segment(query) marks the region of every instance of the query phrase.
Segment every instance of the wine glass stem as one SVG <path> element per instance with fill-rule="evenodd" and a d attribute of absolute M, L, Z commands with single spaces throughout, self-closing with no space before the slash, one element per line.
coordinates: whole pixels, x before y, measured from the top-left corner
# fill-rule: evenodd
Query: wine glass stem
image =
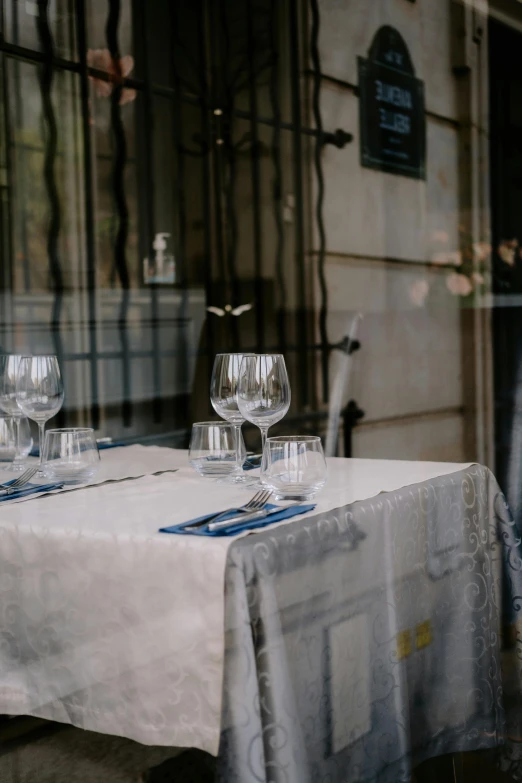
<path fill-rule="evenodd" d="M 15 430 L 16 448 L 15 461 L 20 459 L 20 416 L 16 416 L 14 419 Z"/>
<path fill-rule="evenodd" d="M 241 451 L 241 440 L 242 436 L 241 431 L 242 424 L 234 424 L 234 428 L 236 445 L 236 461 L 237 465 L 241 468 L 243 464 L 242 456 Z"/>
<path fill-rule="evenodd" d="M 266 444 L 268 428 L 262 428 L 260 427 L 261 434 L 262 448 L 262 453 L 264 450 L 265 444 Z"/>
<path fill-rule="evenodd" d="M 38 422 L 39 434 L 39 442 L 40 464 L 39 462 L 40 473 L 42 473 L 43 461 L 44 442 L 45 432 L 45 422 Z"/>

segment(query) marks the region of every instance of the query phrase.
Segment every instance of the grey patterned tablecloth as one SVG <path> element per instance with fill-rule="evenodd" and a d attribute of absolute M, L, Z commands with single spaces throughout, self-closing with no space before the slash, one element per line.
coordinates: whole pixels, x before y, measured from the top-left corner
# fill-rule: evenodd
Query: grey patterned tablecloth
<path fill-rule="evenodd" d="M 230 548 L 226 580 L 227 651 L 225 658 L 224 703 L 219 779 L 227 783 L 349 783 L 360 781 L 398 783 L 409 781 L 412 767 L 428 757 L 446 753 L 495 747 L 504 740 L 506 723 L 500 666 L 502 611 L 513 621 L 522 607 L 522 573 L 517 533 L 493 474 L 479 465 L 386 494 L 307 519 L 295 521 L 239 540 Z"/>

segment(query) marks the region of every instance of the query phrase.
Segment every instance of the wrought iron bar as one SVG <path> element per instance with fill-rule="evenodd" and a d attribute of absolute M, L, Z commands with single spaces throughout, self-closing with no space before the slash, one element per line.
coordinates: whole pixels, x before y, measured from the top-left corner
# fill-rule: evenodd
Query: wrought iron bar
<path fill-rule="evenodd" d="M 130 300 L 130 279 L 127 265 L 126 252 L 129 224 L 129 214 L 125 196 L 124 179 L 127 151 L 126 139 L 119 104 L 122 92 L 122 84 L 118 77 L 111 94 L 111 125 L 114 144 L 114 159 L 112 175 L 112 183 L 118 218 L 118 225 L 114 246 L 114 265 L 120 281 L 122 293 L 118 323 L 120 342 L 122 349 L 122 382 L 123 388 L 122 413 L 124 426 L 131 426 L 132 420 L 130 347 L 127 329 L 127 323 Z M 106 26 L 106 39 L 116 75 L 121 73 L 120 56 L 118 41 L 118 31 L 120 12 L 120 0 L 109 0 L 109 9 Z"/>
<path fill-rule="evenodd" d="M 13 224 L 10 193 L 13 191 L 12 172 L 9 153 L 10 143 L 9 111 L 6 66 L 6 57 L 0 53 L 0 84 L 2 88 L 2 93 L 0 97 L 0 125 L 2 136 L 0 140 L 0 170 L 2 174 L 0 185 L 0 229 L 2 233 L 0 239 L 0 261 L 1 265 L 0 282 L 0 295 L 2 299 L 1 325 L 7 327 L 9 320 L 13 321 L 13 293 L 14 287 L 12 257 L 12 228 Z M 10 350 L 11 345 L 3 342 L 6 337 L 4 332 L 0 346 L 0 351 L 5 352 Z"/>
<path fill-rule="evenodd" d="M 5 41 L 0 43 L 0 49 L 14 59 L 34 63 L 42 63 L 45 59 L 43 53 Z M 194 106 L 204 106 L 211 111 L 220 103 L 210 99 L 210 91 L 207 89 L 207 100 L 203 98 L 203 89 L 201 94 L 190 93 L 181 91 L 180 100 Z M 55 69 L 76 73 L 80 73 L 81 69 L 79 62 L 55 56 L 51 60 Z M 151 82 L 150 90 L 152 95 L 171 99 L 175 97 L 176 89 Z M 145 87 L 144 80 L 133 77 L 127 76 L 122 78 L 120 83 L 123 90 L 127 88 L 143 91 Z M 341 140 L 346 134 L 345 144 L 352 139 L 352 135 L 341 130 L 331 133 L 325 133 L 326 143 L 335 143 L 338 147 Z M 113 76 L 105 71 L 88 66 L 88 75 L 96 80 L 112 82 Z M 269 117 L 259 114 L 256 119 L 259 125 L 265 125 L 273 127 L 275 123 L 273 117 Z M 303 136 L 317 137 L 318 133 L 316 129 L 301 125 L 300 132 Z M 235 108 L 233 112 L 234 116 L 241 119 L 250 120 L 251 116 L 249 111 Z M 293 123 L 280 119 L 279 124 L 281 129 L 293 132 L 295 128 Z"/>
<path fill-rule="evenodd" d="M 286 285 L 284 267 L 284 224 L 282 212 L 283 206 L 283 174 L 281 154 L 281 117 L 279 79 L 279 26 L 277 22 L 277 13 L 280 6 L 277 0 L 271 0 L 270 13 L 271 49 L 270 102 L 274 121 L 270 150 L 274 173 L 272 185 L 273 212 L 276 229 L 275 269 L 276 273 L 278 310 L 277 311 L 277 325 L 281 353 L 285 352 L 287 343 L 286 316 Z"/>
<path fill-rule="evenodd" d="M 13 187 L 12 176 L 12 170 L 9 151 L 12 145 L 9 116 L 9 110 L 8 99 L 9 95 L 6 63 L 7 59 L 1 48 L 4 38 L 5 21 L 4 16 L 4 7 L 0 3 L 0 82 L 2 93 L 0 97 L 0 127 L 2 135 L 0 139 L 0 149 L 1 155 L 0 166 L 5 172 L 5 177 L 0 184 L 0 200 L 2 236 L 0 242 L 2 265 L 5 277 L 0 277 L 2 287 L 11 292 L 13 288 L 12 251 L 12 220 L 10 195 Z"/>
<path fill-rule="evenodd" d="M 122 359 L 123 355 L 122 351 L 114 350 L 99 350 L 98 355 L 99 360 L 104 360 L 109 359 L 118 360 Z M 73 352 L 64 354 L 64 361 L 77 361 L 89 359 L 89 352 Z M 150 359 L 150 350 L 136 350 L 128 352 L 131 360 L 147 358 Z M 163 358 L 172 358 L 178 356 L 178 348 L 160 350 L 160 356 Z M 269 344 L 265 346 L 268 353 L 276 353 L 280 352 L 280 344 Z M 296 353 L 300 350 L 300 346 L 291 344 L 287 346 L 286 353 Z M 255 345 L 248 345 L 242 348 L 242 352 L 255 353 Z M 309 345 L 306 350 L 310 353 L 314 353 L 320 349 L 321 345 Z M 198 356 L 208 356 L 208 351 L 204 350 L 200 350 L 196 352 Z M 190 319 L 186 319 L 186 326 L 190 324 Z"/>
<path fill-rule="evenodd" d="M 29 292 L 31 288 L 31 280 L 27 231 L 26 199 L 25 192 L 27 184 L 27 177 L 25 176 L 23 155 L 21 145 L 14 143 L 14 155 L 16 170 L 16 179 L 19 191 L 23 193 L 20 203 L 19 213 L 20 231 L 23 259 L 23 269 L 24 291 Z M 13 99 L 14 103 L 17 128 L 23 128 L 23 99 L 20 81 L 20 63 L 14 60 L 13 65 L 14 95 Z M 19 41 L 19 4 L 14 2 L 12 6 L 13 22 L 13 38 Z"/>
<path fill-rule="evenodd" d="M 50 329 L 58 361 L 63 371 L 63 344 L 60 330 L 64 287 L 62 270 L 59 255 L 59 238 L 61 227 L 61 206 L 55 178 L 55 164 L 58 142 L 58 133 L 51 93 L 54 76 L 53 56 L 54 48 L 48 17 L 49 0 L 39 0 L 36 24 L 39 37 L 45 57 L 44 61 L 39 71 L 39 79 L 42 102 L 42 110 L 46 131 L 44 163 L 43 173 L 50 209 L 50 216 L 47 240 L 47 249 L 50 277 L 54 291 L 54 297 L 51 315 Z M 57 416 L 60 427 L 65 417 L 62 410 Z"/>
<path fill-rule="evenodd" d="M 262 273 L 262 257 L 261 202 L 260 164 L 260 144 L 257 117 L 257 84 L 255 63 L 256 45 L 254 30 L 254 0 L 248 0 L 246 9 L 247 15 L 247 37 L 250 121 L 251 146 L 250 151 L 253 206 L 253 235 L 254 283 L 256 326 L 256 346 L 258 354 L 263 352 L 264 338 L 264 291 Z"/>
<path fill-rule="evenodd" d="M 145 244 L 147 251 L 147 257 L 152 257 L 155 232 L 155 194 L 154 171 L 154 116 L 149 63 L 149 51 L 147 31 L 147 4 L 143 3 L 138 0 L 133 0 L 132 6 L 133 12 L 133 27 L 135 32 L 136 52 L 141 51 L 141 67 L 144 79 L 144 121 L 142 125 L 144 142 L 143 159 L 145 190 L 140 196 L 140 210 L 146 218 L 145 225 Z M 155 423 L 160 423 L 162 419 L 161 380 L 161 365 L 159 357 L 160 344 L 158 287 L 153 283 L 149 285 L 152 328 L 151 331 L 154 397 L 153 406 L 153 417 Z"/>
<path fill-rule="evenodd" d="M 327 328 L 328 294 L 325 272 L 326 239 L 323 214 L 324 194 L 324 178 L 322 168 L 322 147 L 323 127 L 320 103 L 321 75 L 319 48 L 319 37 L 320 21 L 318 4 L 317 0 L 310 0 L 311 16 L 311 55 L 313 67 L 313 92 L 312 99 L 313 113 L 318 134 L 315 141 L 314 152 L 314 164 L 317 182 L 316 217 L 319 242 L 318 248 L 317 267 L 321 301 L 319 317 L 319 329 L 322 348 L 322 377 L 323 399 L 325 403 L 328 399 L 328 380 L 329 344 Z"/>
<path fill-rule="evenodd" d="M 176 99 L 174 103 L 174 146 L 176 158 L 176 178 L 174 188 L 174 199 L 177 206 L 177 240 L 175 244 L 175 265 L 177 280 L 181 287 L 181 305 L 179 309 L 179 321 L 182 326 L 180 349 L 177 353 L 177 374 L 182 388 L 186 389 L 188 385 L 189 349 L 189 330 L 190 322 L 188 318 L 189 304 L 189 288 L 186 239 L 187 225 L 185 190 L 185 154 L 182 142 L 184 126 L 183 121 L 183 105 L 180 99 L 180 90 L 178 89 Z M 172 40 L 177 42 L 183 50 L 187 51 L 180 41 L 176 16 L 173 14 L 173 23 L 171 29 Z M 179 88 L 179 74 L 173 58 L 173 83 Z M 201 79 L 191 59 L 191 64 L 199 80 Z"/>
<path fill-rule="evenodd" d="M 202 146 L 202 179 L 203 207 L 205 270 L 205 297 L 207 306 L 211 304 L 212 288 L 212 270 L 213 264 L 211 222 L 212 218 L 211 205 L 211 157 L 212 133 L 209 113 L 206 108 L 209 100 L 209 94 L 207 50 L 207 31 L 205 23 L 205 16 L 206 0 L 199 0 L 198 48 L 199 50 L 201 81 L 201 102 L 200 106 Z M 208 314 L 206 320 L 206 338 L 207 356 L 214 357 L 214 331 Z M 210 385 L 211 365 L 207 362 L 207 380 Z"/>
<path fill-rule="evenodd" d="M 308 385 L 307 336 L 308 330 L 307 325 L 305 271 L 303 186 L 302 165 L 303 156 L 300 87 L 299 15 L 297 0 L 289 0 L 290 69 L 292 117 L 294 127 L 293 142 L 293 162 L 295 201 L 295 245 L 294 249 L 298 299 L 296 317 L 296 330 L 298 343 L 300 347 L 298 358 L 298 373 L 300 393 L 300 404 L 305 406 L 309 403 Z"/>
<path fill-rule="evenodd" d="M 76 18 L 78 47 L 80 67 L 83 149 L 85 200 L 86 252 L 87 266 L 88 328 L 90 381 L 91 399 L 91 422 L 94 429 L 99 429 L 100 423 L 97 331 L 96 314 L 96 268 L 95 229 L 93 183 L 93 168 L 92 157 L 87 58 L 86 13 L 85 0 L 77 0 L 77 13 Z"/>
<path fill-rule="evenodd" d="M 224 189 L 226 213 L 226 251 L 227 269 L 230 281 L 232 307 L 239 306 L 239 282 L 237 271 L 238 224 L 236 212 L 237 150 L 237 146 L 234 142 L 234 128 L 233 124 L 236 92 L 233 76 L 228 73 L 231 53 L 231 39 L 226 2 L 220 2 L 220 15 L 221 27 L 224 43 L 224 48 L 222 60 L 223 64 L 224 100 L 225 121 L 223 129 L 223 147 L 226 163 L 224 174 Z M 230 324 L 230 329 L 232 340 L 232 349 L 238 351 L 240 347 L 239 326 L 236 319 L 231 319 Z"/>
<path fill-rule="evenodd" d="M 217 38 L 214 33 L 218 26 L 217 11 L 217 3 L 213 0 L 209 0 L 208 8 L 209 14 L 209 21 L 212 31 L 209 48 L 210 66 L 212 76 L 211 81 L 211 100 L 214 107 L 213 116 L 213 131 L 210 141 L 210 148 L 213 162 L 214 206 L 215 222 L 214 226 L 217 263 L 221 282 L 225 285 L 228 296 L 228 279 L 225 261 L 225 254 L 224 247 L 225 235 L 223 223 L 222 185 L 223 177 L 223 150 L 224 146 L 222 128 L 223 122 L 221 84 L 221 54 L 219 50 Z"/>

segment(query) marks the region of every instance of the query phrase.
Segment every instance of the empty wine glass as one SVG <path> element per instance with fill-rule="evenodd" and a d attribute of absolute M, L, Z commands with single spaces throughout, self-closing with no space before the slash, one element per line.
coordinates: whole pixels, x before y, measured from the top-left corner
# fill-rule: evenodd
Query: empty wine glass
<path fill-rule="evenodd" d="M 40 470 L 39 475 L 42 475 L 44 435 L 46 422 L 58 413 L 63 403 L 64 393 L 60 370 L 56 356 L 42 356 L 22 357 L 19 363 L 17 376 L 16 393 L 18 406 L 23 413 L 39 425 Z"/>
<path fill-rule="evenodd" d="M 214 363 L 210 387 L 210 395 L 212 406 L 219 416 L 232 424 L 235 431 L 237 464 L 242 468 L 246 455 L 241 427 L 245 419 L 238 407 L 237 388 L 242 360 L 246 356 L 254 356 L 254 354 L 231 353 L 227 354 L 216 354 Z M 223 483 L 231 483 L 252 484 L 252 479 L 241 472 L 236 475 L 231 475 L 227 479 L 223 479 Z"/>
<path fill-rule="evenodd" d="M 238 406 L 241 413 L 246 420 L 258 426 L 261 432 L 263 450 L 265 444 L 269 427 L 283 418 L 289 409 L 291 398 L 290 385 L 286 369 L 284 358 L 281 354 L 261 354 L 252 356 L 245 356 L 242 361 L 238 386 Z"/>
<path fill-rule="evenodd" d="M 17 403 L 17 398 L 16 387 L 19 364 L 22 356 L 14 354 L 4 354 L 0 356 L 0 409 L 13 419 L 17 446 L 17 453 L 11 469 L 15 471 L 23 470 L 24 466 L 22 460 L 23 455 L 21 454 L 20 441 L 21 436 L 20 429 L 20 422 L 23 415 Z"/>

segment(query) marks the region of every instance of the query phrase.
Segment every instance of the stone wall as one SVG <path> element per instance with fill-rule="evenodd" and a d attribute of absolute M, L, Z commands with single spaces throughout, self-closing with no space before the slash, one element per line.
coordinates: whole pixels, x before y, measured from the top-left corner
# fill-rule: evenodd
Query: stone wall
<path fill-rule="evenodd" d="M 320 42 L 323 122 L 326 130 L 341 128 L 354 134 L 354 141 L 342 150 L 327 145 L 323 154 L 326 193 L 324 208 L 327 243 L 326 273 L 329 292 L 329 332 L 334 341 L 347 332 L 353 313 L 360 311 L 364 316 L 360 330 L 362 349 L 356 354 L 348 397 L 354 397 L 367 414 L 354 435 L 354 456 L 458 461 L 472 456 L 465 447 L 463 425 L 467 401 L 462 376 L 463 354 L 461 298 L 449 291 L 447 281 L 462 244 L 462 204 L 460 199 L 458 87 L 452 61 L 452 0 L 423 0 L 415 3 L 404 0 L 320 0 Z M 420 181 L 361 167 L 360 156 L 357 56 L 366 57 L 375 32 L 386 23 L 399 30 L 410 51 L 416 76 L 424 81 L 426 112 L 426 181 Z"/>

